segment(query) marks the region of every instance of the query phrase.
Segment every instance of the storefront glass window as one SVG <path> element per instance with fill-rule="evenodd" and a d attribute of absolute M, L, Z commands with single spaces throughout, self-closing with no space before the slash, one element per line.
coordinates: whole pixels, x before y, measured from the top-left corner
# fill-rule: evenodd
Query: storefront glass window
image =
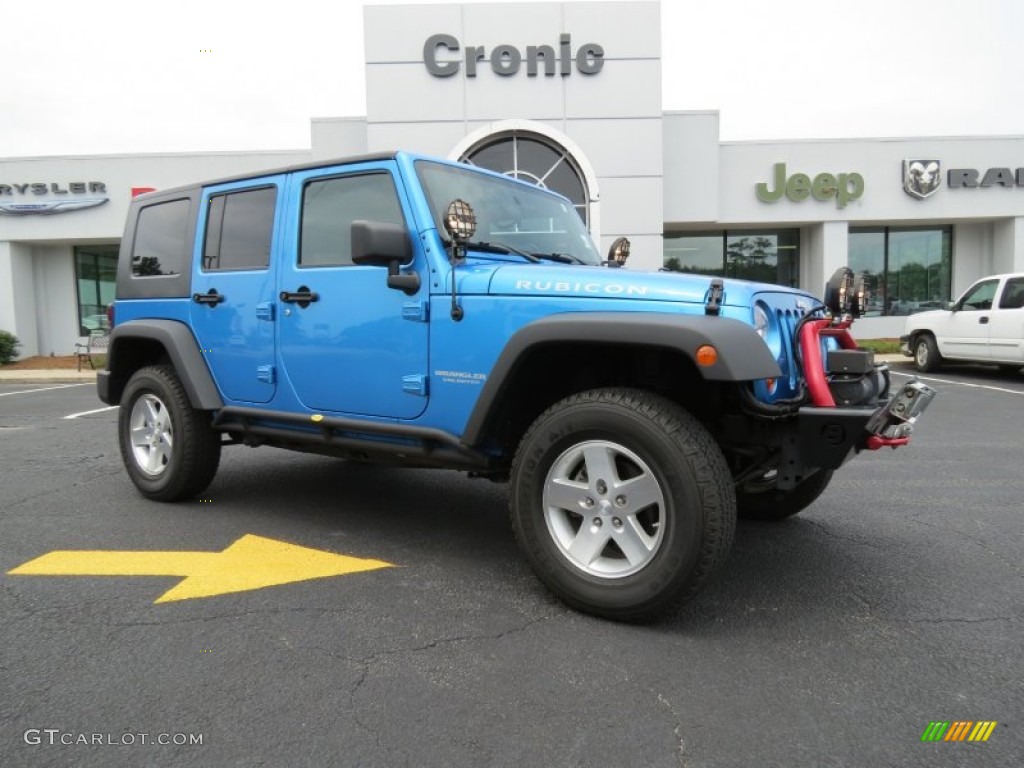
<path fill-rule="evenodd" d="M 664 239 L 664 266 L 665 270 L 717 276 L 724 276 L 724 238 L 720 233 L 688 233 L 684 235 L 666 235 Z"/>
<path fill-rule="evenodd" d="M 869 286 L 872 296 L 869 306 L 870 314 L 903 315 L 944 307 L 951 297 L 951 229 L 947 227 L 930 228 L 889 228 L 851 229 L 849 236 L 849 266 L 856 272 L 869 278 Z"/>
<path fill-rule="evenodd" d="M 74 248 L 79 312 L 79 334 L 85 336 L 97 330 L 109 330 L 109 323 L 106 312 L 107 308 L 114 299 L 118 253 L 119 248 L 115 245 L 101 245 L 99 246 L 79 246 Z"/>
<path fill-rule="evenodd" d="M 885 229 L 873 229 L 851 230 L 848 236 L 848 266 L 858 275 L 863 276 L 869 288 L 869 299 L 865 316 L 880 316 L 884 314 L 885 303 Z"/>
<path fill-rule="evenodd" d="M 664 268 L 669 271 L 721 276 L 795 287 L 799 284 L 799 230 L 794 229 L 750 231 L 724 231 L 697 233 L 667 233 L 664 237 Z"/>

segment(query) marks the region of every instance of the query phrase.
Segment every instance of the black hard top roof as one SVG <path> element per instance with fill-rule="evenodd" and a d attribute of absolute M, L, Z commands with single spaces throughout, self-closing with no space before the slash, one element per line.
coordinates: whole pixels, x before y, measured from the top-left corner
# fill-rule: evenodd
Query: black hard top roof
<path fill-rule="evenodd" d="M 152 200 L 166 196 L 174 196 L 193 191 L 197 189 L 221 184 L 297 171 L 314 169 L 333 166 L 396 159 L 398 151 L 389 151 L 360 155 L 327 159 L 274 168 L 258 170 L 210 180 L 155 191 L 138 196 L 135 200 Z"/>

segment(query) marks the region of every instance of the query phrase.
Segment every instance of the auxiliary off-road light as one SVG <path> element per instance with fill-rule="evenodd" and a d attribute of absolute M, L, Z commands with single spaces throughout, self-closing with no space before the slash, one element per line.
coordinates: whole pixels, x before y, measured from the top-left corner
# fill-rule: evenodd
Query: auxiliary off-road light
<path fill-rule="evenodd" d="M 854 272 L 848 267 L 840 267 L 834 273 L 826 285 L 824 295 L 824 301 L 825 305 L 834 317 L 840 318 L 846 315 L 852 315 L 854 292 Z"/>
<path fill-rule="evenodd" d="M 455 199 L 448 206 L 444 219 L 444 225 L 448 234 L 455 242 L 460 243 L 470 240 L 476 232 L 476 217 L 472 206 L 466 201 L 459 199 Z"/>
<path fill-rule="evenodd" d="M 629 240 L 624 237 L 619 237 L 614 240 L 609 248 L 608 257 L 608 264 L 620 267 L 624 265 L 629 258 L 631 245 Z"/>

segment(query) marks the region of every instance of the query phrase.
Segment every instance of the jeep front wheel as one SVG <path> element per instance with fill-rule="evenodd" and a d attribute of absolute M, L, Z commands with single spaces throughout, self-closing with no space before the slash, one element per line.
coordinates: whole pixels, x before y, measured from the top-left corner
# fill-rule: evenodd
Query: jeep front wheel
<path fill-rule="evenodd" d="M 725 559 L 735 530 L 735 498 L 728 467 L 717 445 L 703 426 L 671 401 L 646 392 L 623 389 L 601 389 L 574 395 L 552 406 L 536 420 L 522 440 L 513 463 L 511 482 L 511 519 L 518 541 L 539 578 L 566 603 L 583 611 L 613 619 L 636 621 L 650 619 L 690 598 Z"/>
<path fill-rule="evenodd" d="M 169 366 L 150 366 L 139 370 L 131 377 L 123 393 L 119 416 L 119 441 L 123 461 L 130 477 L 138 490 L 148 498 L 161 501 L 174 501 L 194 496 L 207 488 L 218 470 L 221 448 L 220 436 L 210 426 L 208 413 L 193 408 L 174 369 Z"/>

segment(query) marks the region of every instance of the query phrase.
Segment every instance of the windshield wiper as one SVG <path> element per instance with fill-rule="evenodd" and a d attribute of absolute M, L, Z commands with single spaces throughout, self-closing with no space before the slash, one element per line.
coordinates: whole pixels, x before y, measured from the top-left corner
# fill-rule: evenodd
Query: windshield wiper
<path fill-rule="evenodd" d="M 571 254 L 555 252 L 549 253 L 533 253 L 532 255 L 538 259 L 554 261 L 559 263 L 572 264 L 587 264 L 583 260 Z"/>
<path fill-rule="evenodd" d="M 542 260 L 537 256 L 513 247 L 503 243 L 493 242 L 476 241 L 464 243 L 466 248 L 479 250 L 487 252 L 518 255 L 533 263 L 538 263 Z"/>

